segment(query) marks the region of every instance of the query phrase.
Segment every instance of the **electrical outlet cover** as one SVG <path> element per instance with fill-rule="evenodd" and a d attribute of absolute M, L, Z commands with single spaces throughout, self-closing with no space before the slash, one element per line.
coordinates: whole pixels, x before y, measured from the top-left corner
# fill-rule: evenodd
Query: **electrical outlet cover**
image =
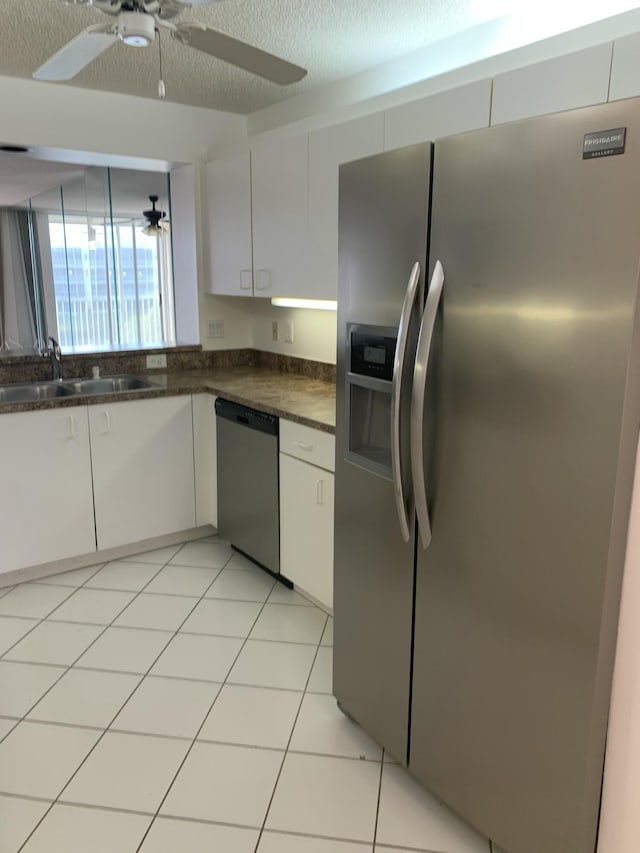
<path fill-rule="evenodd" d="M 147 355 L 146 360 L 146 365 L 147 369 L 167 368 L 167 358 L 166 354 L 155 354 L 153 355 Z"/>

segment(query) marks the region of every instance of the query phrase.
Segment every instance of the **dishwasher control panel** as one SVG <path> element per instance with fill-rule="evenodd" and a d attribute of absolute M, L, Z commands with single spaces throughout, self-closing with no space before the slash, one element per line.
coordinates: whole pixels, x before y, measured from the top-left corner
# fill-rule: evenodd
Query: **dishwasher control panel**
<path fill-rule="evenodd" d="M 248 427 L 252 429 L 272 435 L 278 435 L 279 429 L 279 420 L 277 416 L 265 413 L 246 406 L 229 401 L 223 398 L 217 398 L 215 404 L 216 415 L 239 425 Z"/>

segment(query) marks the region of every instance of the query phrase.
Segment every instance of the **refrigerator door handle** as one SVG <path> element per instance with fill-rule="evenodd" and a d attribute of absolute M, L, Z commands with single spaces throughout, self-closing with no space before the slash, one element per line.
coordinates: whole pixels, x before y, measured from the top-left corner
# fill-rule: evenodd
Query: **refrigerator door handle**
<path fill-rule="evenodd" d="M 431 541 L 431 525 L 427 497 L 427 488 L 424 461 L 423 443 L 424 411 L 426 383 L 435 322 L 444 286 L 444 272 L 441 262 L 437 260 L 435 266 L 429 287 L 422 321 L 419 334 L 413 380 L 410 427 L 411 443 L 411 462 L 416 513 L 423 549 L 427 549 Z"/>
<path fill-rule="evenodd" d="M 407 543 L 410 539 L 409 514 L 407 492 L 403 479 L 401 459 L 401 445 L 400 420 L 402 381 L 407 344 L 411 318 L 419 291 L 420 265 L 417 261 L 411 270 L 401 314 L 394 363 L 392 384 L 391 407 L 391 457 L 393 482 L 395 501 L 402 538 Z"/>

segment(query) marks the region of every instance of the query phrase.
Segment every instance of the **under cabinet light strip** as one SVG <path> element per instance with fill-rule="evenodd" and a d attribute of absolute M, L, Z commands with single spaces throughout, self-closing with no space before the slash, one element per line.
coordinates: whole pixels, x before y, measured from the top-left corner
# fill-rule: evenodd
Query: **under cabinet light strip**
<path fill-rule="evenodd" d="M 273 297 L 270 304 L 277 307 L 300 308 L 316 310 L 322 310 L 337 311 L 337 302 L 334 300 L 323 300 L 295 298 Z"/>

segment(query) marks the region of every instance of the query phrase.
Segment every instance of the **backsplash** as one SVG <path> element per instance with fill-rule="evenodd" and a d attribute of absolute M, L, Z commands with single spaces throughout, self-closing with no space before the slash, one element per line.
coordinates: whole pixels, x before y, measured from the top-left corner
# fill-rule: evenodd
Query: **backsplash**
<path fill-rule="evenodd" d="M 200 346 L 187 346 L 168 349 L 148 350 L 134 350 L 121 353 L 105 353 L 63 356 L 63 378 L 90 377 L 94 366 L 98 366 L 102 375 L 165 373 L 186 370 L 241 366 L 262 367 L 286 373 L 298 374 L 328 382 L 335 382 L 335 365 L 248 348 L 204 351 Z M 45 381 L 53 378 L 50 359 L 34 355 L 0 357 L 0 383 Z M 145 358 L 151 354 L 167 354 L 167 367 L 148 371 Z"/>

